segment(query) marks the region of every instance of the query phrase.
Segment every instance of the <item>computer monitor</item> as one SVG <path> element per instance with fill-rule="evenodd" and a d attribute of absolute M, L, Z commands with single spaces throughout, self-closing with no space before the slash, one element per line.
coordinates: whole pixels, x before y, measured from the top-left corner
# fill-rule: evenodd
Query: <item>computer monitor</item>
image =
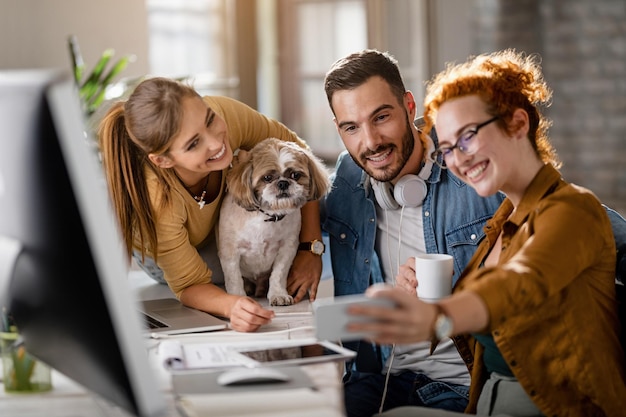
<path fill-rule="evenodd" d="M 53 70 L 0 70 L 0 252 L 3 265 L 0 269 L 0 294 L 13 317 L 27 349 L 31 354 L 130 415 L 148 417 L 165 415 L 166 402 L 149 361 L 135 298 L 128 282 L 128 265 L 93 138 L 86 129 L 77 89 L 69 74 Z"/>

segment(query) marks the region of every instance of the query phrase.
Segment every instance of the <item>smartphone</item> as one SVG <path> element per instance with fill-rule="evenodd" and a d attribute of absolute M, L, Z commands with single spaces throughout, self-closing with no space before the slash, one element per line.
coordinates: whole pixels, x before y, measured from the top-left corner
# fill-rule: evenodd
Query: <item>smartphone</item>
<path fill-rule="evenodd" d="M 351 341 L 364 339 L 371 335 L 365 332 L 347 332 L 346 327 L 349 322 L 362 321 L 365 319 L 354 317 L 350 317 L 346 311 L 350 305 L 360 304 L 393 307 L 393 302 L 387 299 L 379 298 L 371 298 L 362 294 L 356 295 L 339 296 L 332 298 L 324 298 L 313 301 L 313 309 L 315 321 L 315 335 L 320 340 L 343 341 Z"/>

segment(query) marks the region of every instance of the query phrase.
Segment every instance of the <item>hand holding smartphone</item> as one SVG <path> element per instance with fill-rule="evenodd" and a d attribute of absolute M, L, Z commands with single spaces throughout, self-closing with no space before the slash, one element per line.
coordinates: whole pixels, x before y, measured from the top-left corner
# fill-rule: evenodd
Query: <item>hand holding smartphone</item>
<path fill-rule="evenodd" d="M 362 304 L 376 306 L 385 306 L 392 307 L 394 303 L 387 299 L 367 297 L 363 294 L 318 299 L 313 302 L 313 307 L 315 322 L 315 332 L 317 340 L 346 341 L 351 341 L 364 339 L 370 336 L 367 332 L 350 332 L 345 329 L 349 322 L 362 321 L 367 319 L 354 316 L 349 316 L 346 311 L 351 305 Z"/>

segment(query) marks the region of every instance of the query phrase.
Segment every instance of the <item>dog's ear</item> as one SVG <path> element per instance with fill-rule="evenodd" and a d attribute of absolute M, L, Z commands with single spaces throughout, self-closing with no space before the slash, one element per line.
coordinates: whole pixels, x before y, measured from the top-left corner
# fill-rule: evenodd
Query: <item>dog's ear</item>
<path fill-rule="evenodd" d="M 310 151 L 304 151 L 308 158 L 308 164 L 310 176 L 309 193 L 308 200 L 311 201 L 319 199 L 329 191 L 330 185 L 330 175 L 324 163 Z"/>
<path fill-rule="evenodd" d="M 233 165 L 239 164 L 240 163 L 244 163 L 248 162 L 252 155 L 250 151 L 242 150 L 244 149 L 239 149 L 235 158 L 234 157 Z"/>
<path fill-rule="evenodd" d="M 254 185 L 252 184 L 253 162 L 253 156 L 247 152 L 244 158 L 239 158 L 238 163 L 231 168 L 227 175 L 227 187 L 228 191 L 233 197 L 237 204 L 247 210 L 254 210 L 259 206 L 254 194 Z"/>

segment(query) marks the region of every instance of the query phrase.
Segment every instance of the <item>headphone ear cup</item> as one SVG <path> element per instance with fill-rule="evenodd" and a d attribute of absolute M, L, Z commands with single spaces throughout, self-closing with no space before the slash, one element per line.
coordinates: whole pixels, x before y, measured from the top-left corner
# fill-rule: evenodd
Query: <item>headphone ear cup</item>
<path fill-rule="evenodd" d="M 409 174 L 402 177 L 394 186 L 389 182 L 380 182 L 373 179 L 371 181 L 376 200 L 383 209 L 390 210 L 396 210 L 402 207 L 419 207 L 423 202 L 427 193 L 427 187 L 426 182 L 416 175 Z"/>
<path fill-rule="evenodd" d="M 392 191 L 392 187 L 391 183 L 387 182 L 380 182 L 372 179 L 371 183 L 373 188 L 376 200 L 380 206 L 384 209 L 389 210 L 395 210 L 400 208 L 400 206 L 394 198 Z"/>
<path fill-rule="evenodd" d="M 395 201 L 401 206 L 408 207 L 418 207 L 422 205 L 427 193 L 427 186 L 424 180 L 416 175 L 408 174 L 399 179 L 393 188 Z"/>

